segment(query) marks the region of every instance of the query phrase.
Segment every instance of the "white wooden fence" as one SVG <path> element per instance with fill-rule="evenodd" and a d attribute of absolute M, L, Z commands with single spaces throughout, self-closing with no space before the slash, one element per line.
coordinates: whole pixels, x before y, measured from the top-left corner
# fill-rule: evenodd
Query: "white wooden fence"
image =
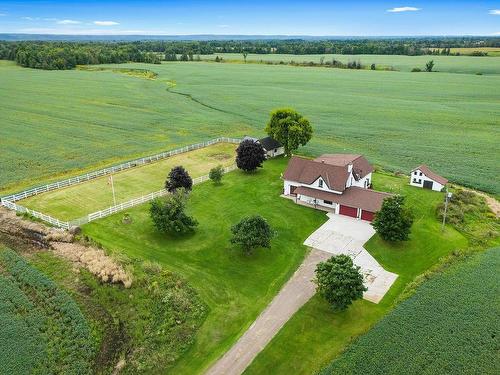
<path fill-rule="evenodd" d="M 63 188 L 113 173 L 143 165 L 179 154 L 202 148 L 219 143 L 240 143 L 241 139 L 222 137 L 187 146 L 181 148 L 134 160 L 85 174 L 49 184 L 33 188 L 14 194 L 7 196 L 1 198 L 1 202 L 7 201 L 14 202 L 42 193 Z"/>
<path fill-rule="evenodd" d="M 147 157 L 76 177 L 25 191 L 1 198 L 1 205 L 21 213 L 26 213 L 59 228 L 69 229 L 70 227 L 82 225 L 144 203 L 169 193 L 165 189 L 145 195 L 100 211 L 95 212 L 81 218 L 69 221 L 62 221 L 58 219 L 15 203 L 15 202 L 25 198 L 45 192 L 62 188 L 122 170 L 127 169 L 178 154 L 205 147 L 214 144 L 223 142 L 228 143 L 238 143 L 242 140 L 233 138 L 218 138 L 209 141 L 188 146 L 178 149 Z M 209 180 L 209 175 L 205 175 L 193 179 L 193 184 L 197 184 Z M 225 174 L 236 169 L 236 164 L 223 169 Z"/>

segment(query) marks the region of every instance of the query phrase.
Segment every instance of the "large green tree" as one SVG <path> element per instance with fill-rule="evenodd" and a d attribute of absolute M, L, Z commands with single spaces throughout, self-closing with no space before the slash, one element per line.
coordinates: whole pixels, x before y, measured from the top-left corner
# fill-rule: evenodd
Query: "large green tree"
<path fill-rule="evenodd" d="M 297 150 L 299 146 L 304 146 L 312 138 L 313 130 L 309 121 L 295 110 L 288 108 L 281 109 L 277 109 L 271 113 L 271 117 L 267 125 L 265 130 L 267 134 L 279 142 L 283 145 L 287 156 L 290 156 L 293 151 Z"/>
<path fill-rule="evenodd" d="M 246 254 L 250 254 L 252 250 L 259 247 L 270 248 L 270 242 L 275 233 L 267 221 L 267 220 L 259 215 L 254 215 L 243 218 L 238 224 L 231 227 L 231 231 L 233 236 L 231 239 L 231 243 L 240 245 Z"/>
<path fill-rule="evenodd" d="M 358 266 L 354 266 L 352 259 L 347 255 L 342 254 L 330 258 L 326 261 L 318 264 L 315 271 L 316 275 L 315 281 L 318 293 L 326 299 L 331 305 L 334 310 L 345 310 L 355 300 L 362 298 L 363 292 L 367 290 L 363 283 L 363 276 Z"/>
<path fill-rule="evenodd" d="M 173 193 L 164 198 L 157 198 L 151 202 L 150 210 L 150 214 L 156 229 L 164 233 L 181 234 L 192 232 L 198 224 L 197 220 L 185 213 L 185 209 L 188 196 L 184 188 L 179 188 Z"/>
<path fill-rule="evenodd" d="M 396 195 L 384 199 L 381 210 L 377 212 L 373 221 L 372 224 L 376 231 L 384 240 L 391 241 L 403 241 L 408 239 L 413 221 L 413 216 L 411 212 L 404 204 L 404 196 Z"/>

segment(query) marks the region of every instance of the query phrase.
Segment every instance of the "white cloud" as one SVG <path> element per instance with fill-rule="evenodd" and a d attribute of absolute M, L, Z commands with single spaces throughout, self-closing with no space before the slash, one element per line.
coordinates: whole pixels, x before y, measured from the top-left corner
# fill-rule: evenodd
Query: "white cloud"
<path fill-rule="evenodd" d="M 221 25 L 217 25 L 217 27 L 222 28 L 229 28 L 230 26 L 231 25 L 223 24 L 219 24 Z"/>
<path fill-rule="evenodd" d="M 407 6 L 403 6 L 405 7 L 395 7 L 391 9 L 388 9 L 387 12 L 391 12 L 395 13 L 413 11 L 419 11 L 422 9 L 420 8 L 413 7 Z"/>
<path fill-rule="evenodd" d="M 38 17 L 31 17 L 27 16 L 25 17 L 21 17 L 21 19 L 32 21 L 36 20 L 40 20 L 39 19 Z"/>
<path fill-rule="evenodd" d="M 492 9 L 494 10 L 490 10 L 489 13 L 489 14 L 494 15 L 500 15 L 500 9 Z"/>
<path fill-rule="evenodd" d="M 95 21 L 93 22 L 95 25 L 102 26 L 110 26 L 119 25 L 119 23 L 114 21 Z"/>
<path fill-rule="evenodd" d="M 66 19 L 67 20 L 63 20 L 57 21 L 57 24 L 66 25 L 70 25 L 79 24 L 82 22 L 74 20 Z"/>
<path fill-rule="evenodd" d="M 0 13 L 0 17 L 6 16 L 8 14 L 4 13 Z"/>

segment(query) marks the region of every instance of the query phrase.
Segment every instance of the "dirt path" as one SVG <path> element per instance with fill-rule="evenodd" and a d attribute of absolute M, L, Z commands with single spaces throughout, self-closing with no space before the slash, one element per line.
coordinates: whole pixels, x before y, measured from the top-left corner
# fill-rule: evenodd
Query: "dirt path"
<path fill-rule="evenodd" d="M 500 217 L 500 202 L 498 201 L 494 198 L 482 192 L 474 190 L 469 190 L 474 192 L 484 198 L 485 198 L 487 204 L 495 215 L 497 216 L 495 217 Z"/>
<path fill-rule="evenodd" d="M 288 281 L 278 294 L 231 349 L 208 370 L 206 374 L 211 375 L 240 375 L 244 371 L 257 355 L 265 347 L 297 310 L 309 300 L 315 293 L 315 285 L 312 281 L 314 274 L 316 264 L 329 258 L 332 254 L 313 249 L 312 250 L 294 274 Z"/>

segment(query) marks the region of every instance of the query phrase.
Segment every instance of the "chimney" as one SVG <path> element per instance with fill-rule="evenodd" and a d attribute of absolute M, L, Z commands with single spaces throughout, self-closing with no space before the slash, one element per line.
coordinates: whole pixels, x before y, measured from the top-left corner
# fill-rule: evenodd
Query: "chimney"
<path fill-rule="evenodd" d="M 323 163 L 324 165 L 325 161 L 324 158 L 323 160 L 322 158 L 321 163 Z"/>
<path fill-rule="evenodd" d="M 348 171 L 349 173 L 352 172 L 353 166 L 352 162 L 351 164 L 350 162 L 348 165 Z"/>

